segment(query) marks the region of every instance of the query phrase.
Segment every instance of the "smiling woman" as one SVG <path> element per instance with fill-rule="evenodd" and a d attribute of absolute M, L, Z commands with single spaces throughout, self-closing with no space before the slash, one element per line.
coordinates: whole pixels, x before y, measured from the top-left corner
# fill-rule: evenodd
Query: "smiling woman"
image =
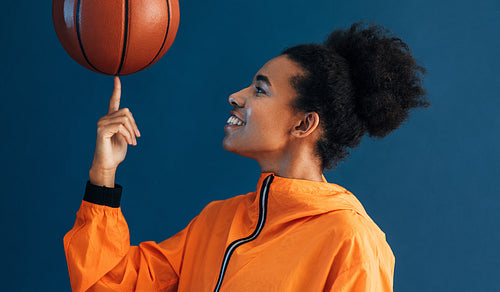
<path fill-rule="evenodd" d="M 284 56 L 279 56 L 266 63 L 256 75 L 251 86 L 231 95 L 228 101 L 235 107 L 231 112 L 231 116 L 245 122 L 245 125 L 233 125 L 229 124 L 225 126 L 226 136 L 223 141 L 224 149 L 231 152 L 257 160 L 263 172 L 273 172 L 280 176 L 311 179 L 311 175 L 317 175 L 312 180 L 321 181 L 321 171 L 319 167 L 312 173 L 310 167 L 305 167 L 304 163 L 296 164 L 308 154 L 312 154 L 310 139 L 304 139 L 317 128 L 318 115 L 313 113 L 306 114 L 299 112 L 295 112 L 292 107 L 293 102 L 296 97 L 296 92 L 290 81 L 292 77 L 304 73 L 299 65 Z M 312 155 L 307 161 L 316 161 Z M 303 118 L 309 125 L 303 124 Z"/>
<path fill-rule="evenodd" d="M 405 43 L 380 26 L 357 23 L 346 30 L 334 30 L 324 44 L 301 45 L 286 49 L 280 55 L 266 63 L 256 74 L 250 86 L 230 95 L 228 101 L 234 107 L 225 127 L 224 149 L 256 160 L 262 169 L 255 191 L 225 200 L 212 202 L 179 233 L 161 243 L 144 242 L 137 246 L 130 246 L 128 227 L 119 206 L 123 186 L 113 183 L 116 166 L 124 160 L 127 144 L 136 144 L 135 137 L 141 135 L 128 108 L 119 110 L 120 84 L 117 77 L 108 115 L 99 120 L 96 151 L 82 203 L 73 229 L 66 234 L 64 243 L 73 291 L 392 291 L 395 259 L 382 231 L 368 215 L 354 194 L 339 185 L 327 182 L 323 173 L 348 156 L 348 149 L 357 147 L 365 133 L 377 137 L 384 137 L 406 120 L 411 108 L 430 105 L 424 98 L 425 92 L 421 87 L 423 68 L 417 65 Z"/>

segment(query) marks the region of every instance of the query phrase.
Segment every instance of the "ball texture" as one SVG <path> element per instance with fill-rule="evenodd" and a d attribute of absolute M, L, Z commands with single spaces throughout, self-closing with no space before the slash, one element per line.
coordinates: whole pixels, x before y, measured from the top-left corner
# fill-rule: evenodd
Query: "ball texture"
<path fill-rule="evenodd" d="M 145 69 L 155 63 L 165 54 L 172 44 L 175 38 L 179 23 L 179 0 L 53 0 L 52 12 L 53 16 L 53 22 L 57 36 L 66 51 L 73 59 L 86 68 L 96 72 L 108 75 L 128 75 Z"/>

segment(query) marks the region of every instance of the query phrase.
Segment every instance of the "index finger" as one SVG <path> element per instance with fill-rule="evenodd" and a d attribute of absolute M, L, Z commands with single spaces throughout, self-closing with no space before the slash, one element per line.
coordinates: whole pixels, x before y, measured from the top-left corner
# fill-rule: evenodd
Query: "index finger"
<path fill-rule="evenodd" d="M 121 84 L 120 80 L 118 76 L 114 76 L 114 87 L 112 95 L 109 106 L 108 114 L 118 111 L 120 103 L 121 91 Z"/>

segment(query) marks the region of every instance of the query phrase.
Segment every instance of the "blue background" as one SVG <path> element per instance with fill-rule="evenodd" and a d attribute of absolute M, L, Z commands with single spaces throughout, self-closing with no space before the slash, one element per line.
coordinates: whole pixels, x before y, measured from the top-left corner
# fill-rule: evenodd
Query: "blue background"
<path fill-rule="evenodd" d="M 428 70 L 425 83 L 432 104 L 430 108 L 413 111 L 408 122 L 382 140 L 364 139 L 360 147 L 352 151 L 350 159 L 325 175 L 327 179 L 348 189 L 358 197 L 370 215 L 386 234 L 396 258 L 394 291 L 499 291 L 500 261 L 500 210 L 499 95 L 500 2 L 496 0 L 460 1 L 364 1 L 307 1 L 275 0 L 233 1 L 188 1 L 180 0 L 181 19 L 176 41 L 162 60 L 144 71 L 122 78 L 122 99 L 120 108 L 130 107 L 142 134 L 136 147 L 129 146 L 126 159 L 118 168 L 116 182 L 124 186 L 122 208 L 130 228 L 132 245 L 148 240 L 161 241 L 181 230 L 208 202 L 254 191 L 260 171 L 255 161 L 224 151 L 221 144 L 224 134 L 223 127 L 232 108 L 226 100 L 231 93 L 249 85 L 256 71 L 285 47 L 306 42 L 321 42 L 332 29 L 350 24 L 362 18 L 376 21 L 388 27 L 409 44 L 413 54 Z M 73 226 L 94 154 L 97 122 L 107 111 L 113 84 L 112 77 L 98 74 L 83 68 L 70 58 L 59 43 L 52 24 L 50 1 L 1 1 L 0 151 L 1 215 L 2 291 L 70 291 L 69 280 L 63 248 L 63 236 Z"/>

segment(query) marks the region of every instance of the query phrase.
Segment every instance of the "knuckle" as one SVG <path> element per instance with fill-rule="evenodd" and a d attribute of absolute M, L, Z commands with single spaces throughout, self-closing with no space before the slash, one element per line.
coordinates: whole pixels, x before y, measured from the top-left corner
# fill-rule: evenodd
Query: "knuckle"
<path fill-rule="evenodd" d="M 120 125 L 121 129 L 121 130 L 125 135 L 130 136 L 130 134 L 127 128 L 128 127 L 123 126 L 125 125 Z"/>
<path fill-rule="evenodd" d="M 120 119 L 120 120 L 125 126 L 128 122 L 128 117 L 126 116 L 122 116 Z"/>

